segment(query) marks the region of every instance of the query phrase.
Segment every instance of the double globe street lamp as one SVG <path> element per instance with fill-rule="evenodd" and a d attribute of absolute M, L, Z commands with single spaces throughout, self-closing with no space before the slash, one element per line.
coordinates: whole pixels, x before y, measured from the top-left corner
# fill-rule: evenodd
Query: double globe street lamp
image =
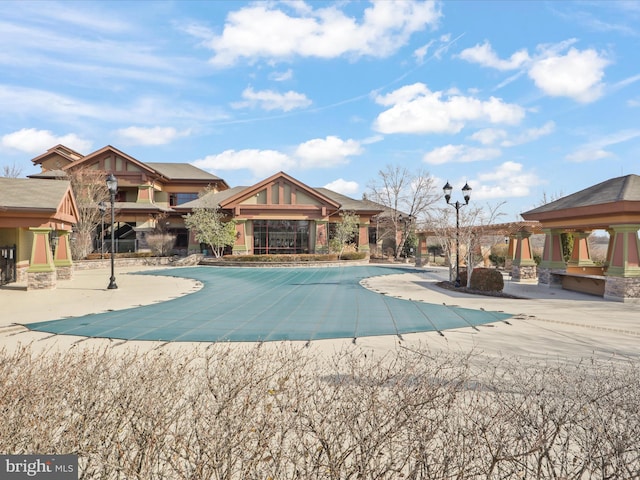
<path fill-rule="evenodd" d="M 114 260 L 115 254 L 114 250 L 115 238 L 115 233 L 114 229 L 115 221 L 115 196 L 117 192 L 118 184 L 117 179 L 111 172 L 105 181 L 110 194 L 111 212 L 111 243 L 110 247 L 111 267 L 111 273 L 110 282 L 107 288 L 110 289 L 116 289 L 118 288 L 115 282 L 115 277 Z"/>
<path fill-rule="evenodd" d="M 457 201 L 454 203 L 450 203 L 453 187 L 447 182 L 443 189 L 446 203 L 456 209 L 456 271 L 455 288 L 460 287 L 461 283 L 460 279 L 459 266 L 459 232 L 460 228 L 459 223 L 459 212 L 461 207 L 468 205 L 472 188 L 466 182 L 462 190 L 462 191 L 465 202 L 464 204 Z"/>

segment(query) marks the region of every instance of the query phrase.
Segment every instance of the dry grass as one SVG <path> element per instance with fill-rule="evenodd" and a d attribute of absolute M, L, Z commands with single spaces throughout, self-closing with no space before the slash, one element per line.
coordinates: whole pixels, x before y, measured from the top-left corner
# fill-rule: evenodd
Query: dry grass
<path fill-rule="evenodd" d="M 378 359 L 357 351 L 343 351 L 326 358 L 292 346 L 242 348 L 220 345 L 193 353 L 90 351 L 36 354 L 25 348 L 14 353 L 0 352 L 0 450 L 7 454 L 46 453 L 78 453 L 82 479 L 368 479 L 617 478 L 637 478 L 640 471 L 640 372 L 637 365 L 588 362 L 577 365 L 521 363 L 505 359 L 479 368 L 463 355 L 433 355 L 427 350 L 401 350 Z"/>

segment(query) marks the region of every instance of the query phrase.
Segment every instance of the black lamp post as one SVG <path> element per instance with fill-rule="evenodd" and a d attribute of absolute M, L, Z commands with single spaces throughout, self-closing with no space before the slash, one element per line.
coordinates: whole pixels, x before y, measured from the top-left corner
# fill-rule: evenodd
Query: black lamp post
<path fill-rule="evenodd" d="M 447 182 L 443 189 L 445 196 L 446 204 L 450 205 L 456 209 L 456 274 L 455 287 L 460 287 L 459 260 L 459 210 L 464 206 L 469 204 L 470 196 L 471 186 L 470 188 L 467 182 L 462 189 L 462 192 L 464 197 L 465 203 L 463 204 L 458 201 L 451 203 L 451 195 L 453 187 Z"/>
<path fill-rule="evenodd" d="M 111 243 L 110 247 L 111 259 L 111 273 L 110 282 L 107 288 L 110 289 L 116 289 L 118 288 L 115 282 L 114 263 L 115 251 L 114 253 L 115 235 L 114 227 L 115 221 L 115 196 L 118 186 L 117 178 L 110 172 L 106 180 L 107 187 L 110 193 L 111 211 Z"/>

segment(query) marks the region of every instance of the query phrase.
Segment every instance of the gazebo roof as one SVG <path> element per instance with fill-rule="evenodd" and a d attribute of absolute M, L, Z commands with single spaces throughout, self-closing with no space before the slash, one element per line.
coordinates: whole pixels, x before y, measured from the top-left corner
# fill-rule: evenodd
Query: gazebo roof
<path fill-rule="evenodd" d="M 627 175 L 610 179 L 521 214 L 525 220 L 537 220 L 548 226 L 582 227 L 591 228 L 605 227 L 617 223 L 638 223 L 640 219 L 640 175 Z"/>

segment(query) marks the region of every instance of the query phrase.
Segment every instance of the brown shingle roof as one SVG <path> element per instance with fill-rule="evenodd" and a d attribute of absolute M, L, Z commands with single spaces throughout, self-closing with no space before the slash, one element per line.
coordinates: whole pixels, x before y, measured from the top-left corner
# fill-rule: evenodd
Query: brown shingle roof
<path fill-rule="evenodd" d="M 36 174 L 28 175 L 28 178 L 41 179 L 64 179 L 68 178 L 68 173 L 63 170 L 50 170 L 42 172 Z"/>
<path fill-rule="evenodd" d="M 527 220 L 527 216 L 557 211 L 583 207 L 592 207 L 598 205 L 609 204 L 626 201 L 640 201 L 640 176 L 636 175 L 629 175 L 610 179 L 570 195 L 564 197 L 526 212 L 521 215 Z"/>
<path fill-rule="evenodd" d="M 52 210 L 56 211 L 60 203 L 70 186 L 70 182 L 63 180 L 53 181 L 49 180 L 25 178 L 0 178 L 0 209 L 10 209 Z"/>
<path fill-rule="evenodd" d="M 223 179 L 219 177 L 187 163 L 176 163 L 154 162 L 145 162 L 147 166 L 152 168 L 169 179 L 174 180 L 202 180 L 219 181 Z"/>
<path fill-rule="evenodd" d="M 208 194 L 201 198 L 187 202 L 175 207 L 177 209 L 190 209 L 208 206 L 209 207 L 218 205 L 225 200 L 251 187 L 243 186 L 237 186 L 232 188 L 218 192 Z"/>
<path fill-rule="evenodd" d="M 315 188 L 315 190 L 330 198 L 339 204 L 340 204 L 340 210 L 345 211 L 369 211 L 378 213 L 383 211 L 386 207 L 367 200 L 357 200 L 326 188 L 321 187 L 319 188 Z"/>

